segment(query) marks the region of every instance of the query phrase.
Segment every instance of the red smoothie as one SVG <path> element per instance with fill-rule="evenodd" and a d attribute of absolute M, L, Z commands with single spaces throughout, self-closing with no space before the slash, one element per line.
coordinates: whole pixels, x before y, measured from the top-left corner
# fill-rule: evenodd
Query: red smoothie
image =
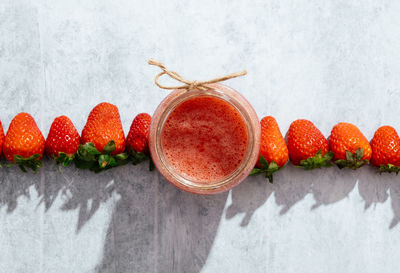
<path fill-rule="evenodd" d="M 245 123 L 239 112 L 229 103 L 219 98 L 210 96 L 203 96 L 189 99 L 177 106 L 167 118 L 161 133 L 161 144 L 166 158 L 169 164 L 179 173 L 184 177 L 195 182 L 207 184 L 207 183 L 217 181 L 232 173 L 240 164 L 245 156 L 248 143 L 248 136 Z"/>

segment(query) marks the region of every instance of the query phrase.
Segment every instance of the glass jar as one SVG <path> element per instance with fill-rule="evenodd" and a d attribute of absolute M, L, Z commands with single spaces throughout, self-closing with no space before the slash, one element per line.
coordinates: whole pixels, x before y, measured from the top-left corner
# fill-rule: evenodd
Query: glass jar
<path fill-rule="evenodd" d="M 255 111 L 248 101 L 238 92 L 231 88 L 222 84 L 218 83 L 208 85 L 212 90 L 175 90 L 168 95 L 160 104 L 153 115 L 150 130 L 149 147 L 152 158 L 156 167 L 163 176 L 171 183 L 177 187 L 185 191 L 198 194 L 214 194 L 226 191 L 237 185 L 248 176 L 258 160 L 260 145 L 260 125 L 259 120 Z M 199 97 L 212 97 L 221 99 L 233 107 L 239 114 L 242 119 L 245 126 L 248 139 L 247 140 L 246 149 L 243 158 L 234 171 L 218 180 L 214 181 L 200 181 L 188 178 L 173 167 L 167 159 L 164 153 L 161 137 L 165 123 L 170 114 L 182 103 L 190 99 Z"/>

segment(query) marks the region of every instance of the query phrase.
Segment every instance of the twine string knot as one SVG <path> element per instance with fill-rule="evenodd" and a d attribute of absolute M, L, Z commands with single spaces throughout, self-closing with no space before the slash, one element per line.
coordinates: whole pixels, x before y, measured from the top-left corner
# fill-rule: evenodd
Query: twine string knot
<path fill-rule="evenodd" d="M 160 88 L 169 90 L 178 89 L 185 89 L 189 91 L 196 89 L 201 90 L 208 90 L 213 89 L 207 85 L 211 84 L 216 83 L 230 79 L 246 75 L 247 71 L 243 71 L 216 78 L 211 80 L 205 81 L 201 81 L 193 80 L 195 81 L 190 81 L 184 78 L 179 74 L 166 68 L 164 64 L 156 60 L 150 59 L 147 64 L 157 66 L 162 70 L 155 78 L 155 84 Z M 164 75 L 167 75 L 172 78 L 180 82 L 184 84 L 180 86 L 166 86 L 159 83 L 159 78 Z"/>

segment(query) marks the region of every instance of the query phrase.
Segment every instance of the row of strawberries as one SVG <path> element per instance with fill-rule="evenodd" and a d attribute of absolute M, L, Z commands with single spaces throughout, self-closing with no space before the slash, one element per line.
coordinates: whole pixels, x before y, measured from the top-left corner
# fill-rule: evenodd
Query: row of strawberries
<path fill-rule="evenodd" d="M 0 157 L 3 152 L 6 159 L 12 163 L 8 165 L 18 165 L 24 173 L 28 167 L 35 171 L 42 166 L 41 160 L 45 151 L 49 157 L 66 166 L 73 162 L 78 168 L 91 170 L 97 172 L 130 162 L 136 164 L 148 158 L 148 138 L 151 119 L 150 115 L 144 113 L 137 115 L 133 121 L 128 134 L 125 139 L 118 109 L 115 105 L 108 103 L 99 103 L 90 113 L 86 124 L 80 136 L 71 120 L 65 116 L 57 117 L 53 122 L 46 140 L 37 126 L 32 116 L 26 113 L 19 113 L 11 122 L 6 135 L 4 135 L 3 128 L 0 121 Z"/>
<path fill-rule="evenodd" d="M 375 166 L 378 167 L 380 172 L 393 172 L 398 174 L 400 170 L 400 139 L 395 129 L 390 126 L 382 126 L 375 133 L 373 138 L 370 143 L 359 129 L 354 125 L 350 123 L 339 123 L 333 127 L 328 141 L 316 126 L 310 121 L 303 119 L 296 120 L 290 125 L 287 136 L 287 144 L 282 134 L 275 119 L 269 115 L 261 120 L 261 138 L 260 159 L 253 171 L 251 175 L 265 174 L 272 184 L 273 178 L 272 174 L 284 166 L 290 160 L 296 166 L 302 167 L 307 170 L 318 168 L 331 166 L 332 162 L 340 168 L 345 168 L 356 169 L 370 162 Z"/>
<path fill-rule="evenodd" d="M 49 157 L 66 166 L 73 162 L 78 168 L 91 170 L 97 172 L 130 162 L 136 164 L 149 158 L 148 143 L 149 128 L 151 120 L 150 114 L 142 113 L 135 117 L 126 138 L 124 134 L 117 106 L 108 103 L 99 103 L 90 113 L 86 124 L 80 136 L 70 119 L 65 116 L 58 117 L 53 121 L 46 141 L 31 115 L 24 113 L 20 113 L 13 119 L 5 136 L 0 121 L 0 151 L 11 164 L 16 164 L 24 171 L 29 168 L 35 171 L 42 165 L 41 160 L 45 150 Z M 370 162 L 382 172 L 393 172 L 398 173 L 400 169 L 400 139 L 395 129 L 389 126 L 382 126 L 375 133 L 370 143 L 355 125 L 348 123 L 340 123 L 334 126 L 328 141 L 312 122 L 302 119 L 294 121 L 290 126 L 287 136 L 287 144 L 275 119 L 269 115 L 261 120 L 261 139 L 260 158 L 251 175 L 264 174 L 272 183 L 273 179 L 272 174 L 280 169 L 290 160 L 295 165 L 308 170 L 318 168 L 331 166 L 331 161 L 341 168 L 356 169 Z M 153 168 L 151 159 L 149 168 Z"/>

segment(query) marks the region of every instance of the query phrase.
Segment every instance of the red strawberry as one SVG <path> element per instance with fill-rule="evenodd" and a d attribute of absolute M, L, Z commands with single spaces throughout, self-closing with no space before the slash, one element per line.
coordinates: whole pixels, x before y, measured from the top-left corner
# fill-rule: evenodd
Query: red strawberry
<path fill-rule="evenodd" d="M 126 143 L 127 148 L 133 149 L 136 152 L 145 153 L 147 154 L 149 150 L 148 148 L 149 132 L 151 120 L 151 116 L 146 113 L 139 113 L 134 119 L 131 125 L 130 130 L 127 136 Z"/>
<path fill-rule="evenodd" d="M 290 159 L 294 165 L 298 165 L 308 170 L 316 168 L 327 167 L 331 166 L 330 161 L 333 157 L 333 153 L 329 152 L 328 153 L 329 147 L 327 140 L 316 126 L 310 121 L 304 119 L 300 119 L 293 122 L 290 126 L 288 133 L 288 146 Z"/>
<path fill-rule="evenodd" d="M 2 154 L 2 149 L 5 137 L 1 121 L 0 122 L 0 159 Z"/>
<path fill-rule="evenodd" d="M 43 165 L 40 160 L 43 156 L 45 145 L 45 141 L 42 134 L 31 115 L 24 113 L 20 113 L 12 120 L 6 135 L 3 147 L 3 152 L 8 161 L 18 164 L 22 171 L 26 172 L 25 166 L 35 171 Z"/>
<path fill-rule="evenodd" d="M 46 152 L 50 157 L 55 159 L 58 163 L 62 163 L 66 166 L 69 165 L 73 158 L 79 147 L 80 141 L 80 137 L 78 132 L 72 122 L 68 117 L 64 116 L 60 116 L 55 119 L 52 124 L 48 135 L 46 141 Z"/>
<path fill-rule="evenodd" d="M 125 138 L 122 126 L 118 109 L 115 105 L 108 103 L 99 103 L 90 113 L 87 122 L 82 132 L 81 139 L 82 144 L 78 150 L 75 163 L 78 168 L 89 169 L 96 172 L 113 167 L 124 164 L 127 162 L 128 155 L 124 153 L 125 147 Z"/>
<path fill-rule="evenodd" d="M 132 123 L 128 134 L 126 140 L 126 145 L 127 151 L 131 154 L 133 163 L 135 164 L 139 163 L 147 158 L 149 153 L 149 146 L 148 148 L 149 140 L 149 132 L 151 120 L 151 116 L 146 113 L 139 113 L 134 119 Z"/>
<path fill-rule="evenodd" d="M 257 163 L 251 174 L 252 175 L 256 175 L 261 173 L 265 173 L 267 177 L 272 184 L 273 178 L 272 174 L 277 171 L 287 163 L 289 155 L 287 147 L 278 125 L 275 119 L 271 116 L 266 116 L 261 121 L 261 136 L 260 159 Z"/>
<path fill-rule="evenodd" d="M 335 162 L 340 169 L 346 167 L 352 169 L 356 169 L 364 165 L 364 164 L 368 164 L 371 157 L 372 152 L 370 144 L 366 138 L 356 126 L 350 123 L 340 123 L 333 127 L 329 141 L 330 150 L 334 153 Z"/>
<path fill-rule="evenodd" d="M 382 126 L 376 131 L 372 140 L 371 141 L 372 155 L 371 162 L 374 166 L 379 167 L 380 172 L 394 172 L 398 173 L 400 170 L 400 140 L 399 136 L 394 128 L 390 126 Z"/>
<path fill-rule="evenodd" d="M 81 139 L 81 144 L 89 143 L 93 143 L 96 148 L 99 152 L 103 153 L 105 146 L 111 141 L 115 141 L 115 150 L 111 153 L 114 155 L 124 152 L 125 148 L 125 138 L 122 126 L 118 109 L 115 105 L 108 103 L 99 103 L 90 113 L 87 122 L 82 132 Z"/>

